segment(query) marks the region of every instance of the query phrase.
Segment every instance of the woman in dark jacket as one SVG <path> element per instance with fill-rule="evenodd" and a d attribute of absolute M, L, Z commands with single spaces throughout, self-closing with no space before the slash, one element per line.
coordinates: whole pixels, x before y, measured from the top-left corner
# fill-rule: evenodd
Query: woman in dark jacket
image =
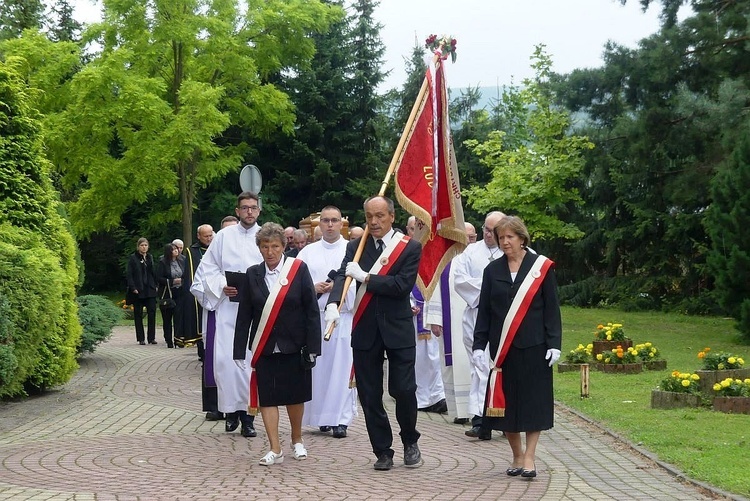
<path fill-rule="evenodd" d="M 505 431 L 513 455 L 512 464 L 506 470 L 506 475 L 532 478 L 536 477 L 535 450 L 542 430 L 552 429 L 554 412 L 552 365 L 559 359 L 561 346 L 561 317 L 553 263 L 545 257 L 528 251 L 529 234 L 524 224 L 518 217 L 509 216 L 502 219 L 493 229 L 493 235 L 504 255 L 486 266 L 484 271 L 474 335 L 473 356 L 477 363 L 488 363 L 482 360 L 488 343 L 493 360 L 488 362 L 491 368 L 497 356 L 500 371 L 492 370 L 487 392 L 485 418 L 492 429 Z M 523 447 L 521 432 L 527 437 Z"/>
<path fill-rule="evenodd" d="M 157 344 L 155 340 L 155 318 L 157 289 L 153 258 L 148 252 L 149 246 L 148 239 L 140 238 L 137 243 L 137 250 L 130 256 L 127 266 L 127 274 L 128 293 L 132 299 L 134 307 L 134 317 L 137 341 L 142 345 L 146 345 L 146 339 L 144 335 L 143 318 L 143 307 L 147 309 L 147 339 L 149 344 Z"/>
<path fill-rule="evenodd" d="M 237 366 L 244 367 L 248 346 L 254 349 L 252 363 L 255 372 L 251 378 L 250 408 L 254 407 L 254 392 L 257 387 L 258 402 L 271 449 L 258 463 L 265 466 L 281 463 L 284 458 L 278 432 L 279 416 L 278 406 L 286 406 L 291 426 L 291 435 L 294 458 L 299 460 L 306 459 L 307 451 L 302 442 L 302 422 L 305 402 L 312 399 L 312 379 L 311 366 L 302 362 L 301 351 L 311 354 L 310 363 L 321 350 L 321 331 L 317 298 L 312 279 L 306 265 L 302 261 L 283 255 L 286 241 L 283 228 L 275 223 L 265 223 L 255 236 L 264 262 L 247 269 L 240 300 L 234 337 L 234 359 Z"/>
<path fill-rule="evenodd" d="M 159 286 L 158 297 L 160 301 L 159 307 L 163 318 L 164 339 L 169 349 L 176 346 L 184 347 L 183 336 L 183 318 L 181 305 L 183 292 L 182 277 L 185 267 L 185 257 L 181 255 L 178 247 L 171 243 L 164 246 L 164 253 L 157 266 L 156 276 Z M 162 304 L 161 299 L 166 299 L 171 297 L 172 301 L 169 307 Z"/>

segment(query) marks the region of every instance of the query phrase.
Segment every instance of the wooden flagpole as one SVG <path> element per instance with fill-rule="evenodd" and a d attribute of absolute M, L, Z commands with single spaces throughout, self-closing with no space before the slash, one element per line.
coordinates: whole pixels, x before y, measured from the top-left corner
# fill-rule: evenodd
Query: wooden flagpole
<path fill-rule="evenodd" d="M 408 133 L 412 128 L 418 112 L 419 106 L 428 90 L 428 79 L 425 77 L 417 97 L 411 111 L 383 181 L 377 196 L 384 196 L 391 178 L 399 159 L 400 159 L 407 139 Z M 352 262 L 359 262 L 365 246 L 366 240 L 369 235 L 369 226 L 365 225 L 362 237 L 360 243 L 354 256 Z M 352 277 L 347 276 L 345 280 L 338 308 L 340 313 L 345 298 L 352 281 Z M 439 54 L 442 54 L 443 44 L 441 44 L 433 57 L 433 65 L 441 58 Z M 324 340 L 329 341 L 332 334 L 333 326 L 324 334 Z"/>

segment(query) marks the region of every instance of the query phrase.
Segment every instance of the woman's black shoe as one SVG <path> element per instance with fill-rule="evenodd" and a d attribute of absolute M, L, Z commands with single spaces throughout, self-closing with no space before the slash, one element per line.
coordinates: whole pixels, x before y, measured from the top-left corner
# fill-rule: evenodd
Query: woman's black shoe
<path fill-rule="evenodd" d="M 521 473 L 521 477 L 526 478 L 533 478 L 537 476 L 537 473 L 535 469 L 527 470 L 529 469 L 523 469 Z"/>
<path fill-rule="evenodd" d="M 524 470 L 522 467 L 517 467 L 519 468 L 514 467 L 510 467 L 506 469 L 506 474 L 509 476 L 517 476 L 522 474 Z"/>

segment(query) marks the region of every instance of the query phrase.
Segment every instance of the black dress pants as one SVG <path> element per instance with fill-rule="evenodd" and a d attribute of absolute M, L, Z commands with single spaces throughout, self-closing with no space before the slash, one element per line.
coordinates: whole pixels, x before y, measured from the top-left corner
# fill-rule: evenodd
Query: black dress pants
<path fill-rule="evenodd" d="M 395 454 L 392 448 L 393 436 L 391 426 L 383 404 L 383 374 L 384 354 L 387 354 L 389 367 L 388 392 L 396 400 L 396 418 L 399 424 L 401 441 L 404 446 L 416 443 L 421 435 L 416 429 L 417 414 L 416 381 L 414 364 L 416 351 L 414 347 L 398 349 L 387 349 L 383 343 L 382 337 L 378 335 L 372 348 L 368 350 L 353 350 L 353 359 L 357 389 L 365 418 L 368 433 L 374 454 L 378 456 L 384 453 L 391 457 Z"/>
<path fill-rule="evenodd" d="M 150 342 L 155 340 L 156 314 L 156 297 L 144 298 L 138 297 L 134 303 L 134 319 L 137 341 L 139 342 L 146 341 L 144 333 L 143 318 L 143 309 L 146 308 L 147 314 L 147 341 Z"/>

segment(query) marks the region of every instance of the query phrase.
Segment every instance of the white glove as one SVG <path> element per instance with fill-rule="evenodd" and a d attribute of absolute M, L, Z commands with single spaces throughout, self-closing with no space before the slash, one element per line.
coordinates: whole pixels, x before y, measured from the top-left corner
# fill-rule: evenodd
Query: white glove
<path fill-rule="evenodd" d="M 247 369 L 246 363 L 244 359 L 240 360 L 234 360 L 235 365 L 240 369 L 243 371 L 246 371 Z"/>
<path fill-rule="evenodd" d="M 475 366 L 479 368 L 484 368 L 488 367 L 488 363 L 487 363 L 485 350 L 475 349 L 472 353 L 472 360 Z"/>
<path fill-rule="evenodd" d="M 340 316 L 337 305 L 333 303 L 329 303 L 326 307 L 324 315 L 324 319 L 326 323 L 324 334 L 328 332 L 333 328 L 337 327 Z"/>
<path fill-rule="evenodd" d="M 550 361 L 549 362 L 548 366 L 549 364 L 550 367 L 558 361 L 560 357 L 561 353 L 561 351 L 557 349 L 548 349 L 546 353 L 545 359 Z"/>
<path fill-rule="evenodd" d="M 349 262 L 346 267 L 346 271 L 345 275 L 351 277 L 359 282 L 364 282 L 368 275 L 368 273 L 364 272 L 357 262 Z"/>

